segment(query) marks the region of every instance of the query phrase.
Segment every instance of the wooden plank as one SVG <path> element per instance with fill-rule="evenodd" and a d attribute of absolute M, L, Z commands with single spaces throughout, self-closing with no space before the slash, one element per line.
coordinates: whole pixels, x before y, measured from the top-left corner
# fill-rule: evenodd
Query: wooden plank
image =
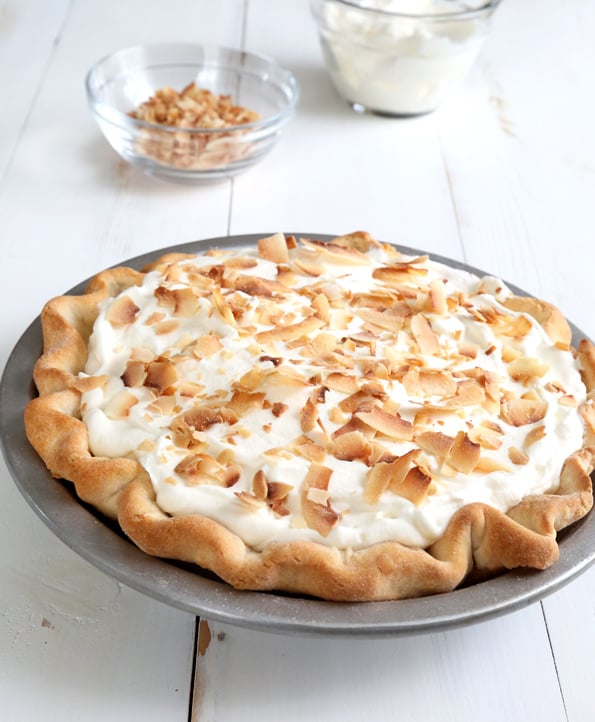
<path fill-rule="evenodd" d="M 197 722 L 229 722 L 240 719 L 293 722 L 360 722 L 363 718 L 385 722 L 396 719 L 429 722 L 458 722 L 477 718 L 485 722 L 524 722 L 538 718 L 552 722 L 567 722 L 538 606 L 493 621 L 443 633 L 391 639 L 309 638 L 262 633 L 211 623 L 208 636 L 203 628 L 202 655 L 198 657 L 193 718 Z"/>
<path fill-rule="evenodd" d="M 588 3 L 574 3 L 570 6 L 558 0 L 548 0 L 540 5 L 537 23 L 534 3 L 502 3 L 493 32 L 465 94 L 453 99 L 440 112 L 440 132 L 455 202 L 461 221 L 461 233 L 468 260 L 557 304 L 575 323 L 591 334 L 595 333 L 591 310 L 595 297 L 589 264 L 582 263 L 587 248 L 592 248 L 593 198 L 595 191 L 595 138 L 592 131 L 594 114 L 593 101 L 584 90 L 590 86 L 594 52 L 590 29 L 595 21 L 595 7 Z M 526 28 L 531 27 L 531 51 L 527 50 Z"/>
<path fill-rule="evenodd" d="M 595 333 L 592 310 L 595 300 L 590 262 L 582 262 L 592 257 L 593 199 L 595 192 L 595 139 L 593 135 L 594 100 L 584 92 L 592 84 L 591 71 L 595 58 L 590 29 L 595 22 L 595 6 L 587 3 L 568 4 L 555 0 L 541 3 L 537 19 L 533 3 L 502 3 L 496 25 L 465 97 L 456 98 L 441 111 L 441 135 L 454 198 L 461 220 L 461 231 L 467 259 L 556 304 L 591 338 Z M 592 669 L 594 571 L 589 572 L 543 603 L 543 607 L 569 721 L 581 722 L 592 705 L 589 682 Z M 527 27 L 531 27 L 531 50 L 527 51 Z"/>
<path fill-rule="evenodd" d="M 101 573 L 68 549 L 50 533 L 24 504 L 1 462 L 0 475 L 0 502 L 4 511 L 0 525 L 0 546 L 5 551 L 0 559 L 0 687 L 2 691 L 3 719 L 18 722 L 37 720 L 66 722 L 72 720 L 135 719 L 142 709 L 142 720 L 168 719 L 183 722 L 187 719 L 191 665 L 194 635 L 194 619 L 191 615 L 166 606 L 129 589 Z"/>
<path fill-rule="evenodd" d="M 212 3 L 206 0 L 189 4 L 180 0 L 147 7 L 145 2 L 110 3 L 95 0 L 73 3 L 38 93 L 0 190 L 0 249 L 5 270 L 0 291 L 1 305 L 12 313 L 3 315 L 0 365 L 4 363 L 18 335 L 38 312 L 44 301 L 104 267 L 155 248 L 226 232 L 229 212 L 230 182 L 207 188 L 180 187 L 148 179 L 123 164 L 103 140 L 87 109 L 83 83 L 87 68 L 101 56 L 122 46 L 151 41 L 206 41 L 236 45 L 241 34 L 243 2 Z M 4 465 L 0 462 L 0 544 L 5 551 L 0 561 L 0 678 L 3 701 L 2 718 L 12 721 L 129 719 L 186 721 L 188 716 L 195 622 L 193 616 L 160 604 L 118 584 L 77 557 L 50 534 L 19 497 Z M 25 25 L 13 41 L 22 53 L 27 52 L 29 39 Z M 61 3 L 47 3 L 47 16 L 62 24 Z"/>
<path fill-rule="evenodd" d="M 0 4 L 0 87 L 5 100 L 4 109 L 0 116 L 0 182 L 4 175 L 24 127 L 29 111 L 43 80 L 54 45 L 59 39 L 61 29 L 67 15 L 69 4 L 68 0 L 55 0 L 49 4 L 46 0 L 3 0 Z"/>

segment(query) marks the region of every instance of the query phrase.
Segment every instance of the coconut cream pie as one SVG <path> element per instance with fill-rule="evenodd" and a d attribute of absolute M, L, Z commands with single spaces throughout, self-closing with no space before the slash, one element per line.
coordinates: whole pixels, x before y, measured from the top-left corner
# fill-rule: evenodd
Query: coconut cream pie
<path fill-rule="evenodd" d="M 592 506 L 591 474 L 595 447 L 595 347 L 585 339 L 573 350 L 569 326 L 559 311 L 544 301 L 516 296 L 497 278 L 481 278 L 421 256 L 410 257 L 360 231 L 325 242 L 276 234 L 251 247 L 164 256 L 140 272 L 122 266 L 96 275 L 84 295 L 55 298 L 43 310 L 44 351 L 34 370 L 39 395 L 25 410 L 28 437 L 54 476 L 73 482 L 79 497 L 118 522 L 132 541 L 151 555 L 192 562 L 240 589 L 275 590 L 341 601 L 387 600 L 446 592 L 467 581 L 516 567 L 547 568 L 558 556 L 556 532 L 584 516 Z"/>

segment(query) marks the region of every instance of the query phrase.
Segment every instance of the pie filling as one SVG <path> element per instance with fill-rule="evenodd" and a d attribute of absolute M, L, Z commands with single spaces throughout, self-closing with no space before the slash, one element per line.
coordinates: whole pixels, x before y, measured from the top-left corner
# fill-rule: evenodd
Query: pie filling
<path fill-rule="evenodd" d="M 138 285 L 103 303 L 90 340 L 86 375 L 107 378 L 82 396 L 82 414 L 94 456 L 135 457 L 150 476 L 159 508 L 171 516 L 201 514 L 236 533 L 250 547 L 259 551 L 272 541 L 310 540 L 341 549 L 359 549 L 388 540 L 423 549 L 441 537 L 456 510 L 472 502 L 483 502 L 504 512 L 528 496 L 556 490 L 563 460 L 582 446 L 583 425 L 576 409 L 587 397 L 576 358 L 564 344 L 550 339 L 537 320 L 504 306 L 511 293 L 500 279 L 477 276 L 365 239 L 348 247 L 276 235 L 260 241 L 258 247 L 221 250 L 163 261 Z"/>

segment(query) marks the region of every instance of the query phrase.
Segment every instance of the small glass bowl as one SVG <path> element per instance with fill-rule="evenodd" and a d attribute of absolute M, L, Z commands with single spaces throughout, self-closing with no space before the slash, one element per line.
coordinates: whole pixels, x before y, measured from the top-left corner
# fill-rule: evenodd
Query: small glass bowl
<path fill-rule="evenodd" d="M 299 94 L 298 85 L 292 73 L 271 58 L 235 49 L 184 44 L 155 44 L 124 49 L 97 62 L 90 70 L 86 79 L 86 91 L 91 110 L 103 134 L 115 150 L 127 161 L 149 174 L 173 181 L 193 183 L 223 178 L 238 174 L 255 164 L 274 146 L 283 128 L 292 116 Z M 162 88 L 170 87 L 179 92 L 191 82 L 218 95 L 230 95 L 233 103 L 257 112 L 260 120 L 230 127 L 212 128 L 184 128 L 139 120 L 130 116 L 131 112 Z"/>
<path fill-rule="evenodd" d="M 463 80 L 474 63 L 489 30 L 492 17 L 501 0 L 311 0 L 311 9 L 318 28 L 325 63 L 337 91 L 358 111 L 367 111 L 397 117 L 422 115 L 433 111 Z"/>

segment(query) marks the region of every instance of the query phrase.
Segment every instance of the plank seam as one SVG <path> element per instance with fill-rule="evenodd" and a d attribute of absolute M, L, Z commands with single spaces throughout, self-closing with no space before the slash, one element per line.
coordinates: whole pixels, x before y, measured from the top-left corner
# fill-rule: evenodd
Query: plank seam
<path fill-rule="evenodd" d="M 453 180 L 450 172 L 441 137 L 439 136 L 439 143 L 448 190 L 457 226 L 457 230 L 462 256 L 463 262 L 467 263 L 467 256 L 463 239 L 461 225 L 461 219 L 457 202 L 455 197 Z"/>
<path fill-rule="evenodd" d="M 569 722 L 568 713 L 563 689 L 560 677 L 555 654 L 546 616 L 543 602 L 540 602 L 541 609 L 552 659 L 553 661 L 556 677 L 561 698 L 566 722 Z"/>
<path fill-rule="evenodd" d="M 191 669 L 191 676 L 189 688 L 188 709 L 188 715 L 187 722 L 193 722 L 196 718 L 195 711 L 197 714 L 198 710 L 194 710 L 194 700 L 196 680 L 196 675 L 198 659 L 198 643 L 200 624 L 200 617 L 195 617 L 195 622 L 193 640 L 193 653 Z"/>

